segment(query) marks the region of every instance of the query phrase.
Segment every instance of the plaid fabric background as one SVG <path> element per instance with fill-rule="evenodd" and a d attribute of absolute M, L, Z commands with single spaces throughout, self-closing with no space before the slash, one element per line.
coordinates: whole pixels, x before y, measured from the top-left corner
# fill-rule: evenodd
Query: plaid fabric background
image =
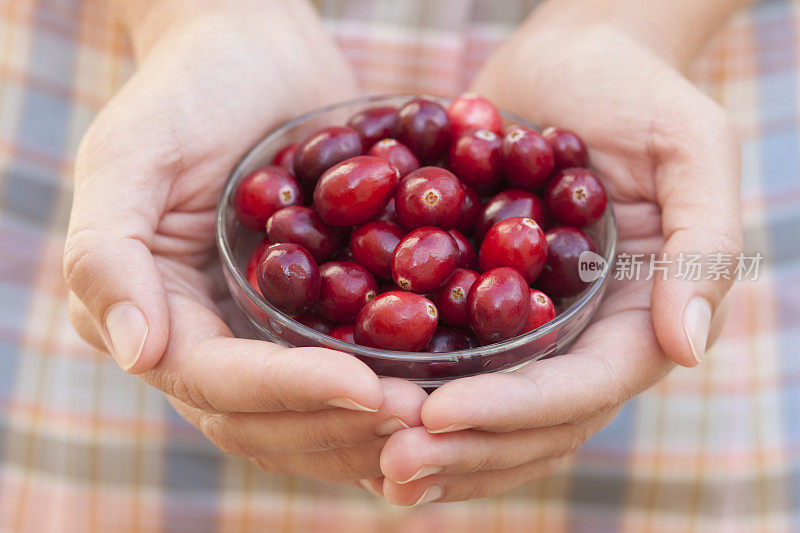
<path fill-rule="evenodd" d="M 242 460 L 222 455 L 174 413 L 159 393 L 120 371 L 109 357 L 87 347 L 70 327 L 60 265 L 71 194 L 72 156 L 92 117 L 130 74 L 132 66 L 127 39 L 98 0 L 0 0 L 0 530 L 13 532 L 322 531 L 521 531 L 778 532 L 800 531 L 800 191 L 800 1 L 764 1 L 729 24 L 692 69 L 697 82 L 732 112 L 742 132 L 744 151 L 743 201 L 747 251 L 760 251 L 769 259 L 759 281 L 738 284 L 729 297 L 729 325 L 705 364 L 696 369 L 677 369 L 662 383 L 628 404 L 616 420 L 584 447 L 568 467 L 550 479 L 493 499 L 408 510 L 394 507 L 358 490 L 297 478 L 264 475 Z M 532 6 L 523 0 L 349 1 L 317 2 L 369 92 L 401 91 L 452 94 L 462 90 L 481 63 Z"/>

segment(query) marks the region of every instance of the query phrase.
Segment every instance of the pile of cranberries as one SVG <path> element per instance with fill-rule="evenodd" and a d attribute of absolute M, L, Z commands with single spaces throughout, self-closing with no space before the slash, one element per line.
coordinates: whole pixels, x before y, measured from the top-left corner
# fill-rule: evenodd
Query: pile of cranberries
<path fill-rule="evenodd" d="M 539 327 L 556 317 L 556 305 L 586 288 L 578 275 L 578 258 L 583 251 L 596 251 L 592 239 L 582 230 L 603 216 L 607 201 L 604 186 L 588 166 L 587 148 L 579 137 L 567 130 L 550 128 L 541 133 L 515 124 L 505 129 L 496 107 L 482 96 L 466 94 L 454 99 L 448 109 L 431 99 L 415 97 L 399 108 L 386 106 L 368 108 L 350 117 L 346 126 L 329 126 L 278 152 L 271 165 L 254 171 L 241 182 L 234 196 L 234 209 L 242 225 L 267 234 L 250 256 L 246 278 L 271 304 L 309 327 L 343 341 L 390 350 L 448 352 L 506 340 Z"/>

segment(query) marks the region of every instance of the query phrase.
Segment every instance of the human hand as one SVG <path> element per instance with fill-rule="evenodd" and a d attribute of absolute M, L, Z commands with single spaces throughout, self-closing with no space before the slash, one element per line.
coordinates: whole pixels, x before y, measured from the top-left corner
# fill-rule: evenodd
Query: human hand
<path fill-rule="evenodd" d="M 491 98 L 498 106 L 541 124 L 559 126 L 578 132 L 589 146 L 592 164 L 603 177 L 617 216 L 620 253 L 664 254 L 673 259 L 682 252 L 737 254 L 741 246 L 739 203 L 739 144 L 728 114 L 688 82 L 670 63 L 637 39 L 611 26 L 576 27 L 533 19 L 493 57 L 476 79 L 473 90 Z M 731 281 L 686 281 L 669 277 L 665 280 L 613 281 L 595 318 L 566 355 L 539 361 L 512 372 L 481 375 L 451 382 L 432 393 L 422 408 L 423 427 L 403 430 L 390 437 L 380 458 L 385 480 L 372 483 L 390 502 L 402 505 L 431 501 L 456 501 L 498 494 L 546 475 L 610 420 L 627 400 L 664 377 L 675 363 L 695 366 L 720 330 L 723 319 L 722 301 Z"/>
<path fill-rule="evenodd" d="M 165 392 L 179 412 L 226 452 L 254 458 L 265 470 L 302 474 L 329 480 L 355 480 L 379 475 L 378 457 L 386 434 L 402 427 L 418 425 L 420 407 L 426 395 L 419 387 L 400 380 L 380 380 L 367 366 L 349 355 L 325 349 L 288 349 L 261 341 L 234 339 L 220 312 L 227 291 L 221 280 L 214 240 L 215 208 L 224 179 L 241 154 L 270 129 L 313 108 L 350 97 L 354 90 L 353 75 L 307 4 L 295 0 L 276 2 L 193 2 L 188 13 L 172 7 L 186 3 L 162 2 L 144 17 L 155 31 L 133 35 L 140 64 L 135 74 L 98 116 L 83 140 L 76 161 L 74 201 L 64 256 L 64 273 L 71 291 L 71 319 L 82 336 L 99 348 L 110 350 L 121 367 Z"/>

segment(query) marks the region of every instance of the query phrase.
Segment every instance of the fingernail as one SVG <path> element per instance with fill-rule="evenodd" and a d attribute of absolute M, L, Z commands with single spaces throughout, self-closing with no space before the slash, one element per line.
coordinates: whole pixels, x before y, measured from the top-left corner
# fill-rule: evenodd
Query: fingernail
<path fill-rule="evenodd" d="M 402 429 L 408 429 L 411 427 L 405 423 L 401 420 L 399 418 L 393 417 L 377 425 L 375 429 L 377 436 L 387 436 L 392 434 Z"/>
<path fill-rule="evenodd" d="M 709 334 L 710 324 L 712 316 L 712 309 L 710 303 L 705 299 L 701 297 L 696 297 L 690 301 L 685 309 L 683 319 L 684 330 L 691 348 L 693 355 L 698 362 L 702 362 L 704 358 Z"/>
<path fill-rule="evenodd" d="M 417 501 L 412 506 L 417 506 L 433 502 L 441 498 L 442 494 L 442 489 L 437 485 L 430 485 L 425 491 Z"/>
<path fill-rule="evenodd" d="M 357 481 L 363 488 L 372 494 L 376 496 L 382 496 L 377 491 L 373 489 L 372 485 L 369 479 L 361 479 Z"/>
<path fill-rule="evenodd" d="M 401 484 L 405 484 L 428 476 L 437 474 L 442 472 L 442 468 L 438 466 L 427 465 L 422 467 L 414 474 L 409 478 L 403 481 L 399 481 L 395 483 Z"/>
<path fill-rule="evenodd" d="M 360 404 L 351 399 L 347 398 L 334 398 L 324 402 L 328 405 L 332 406 L 356 411 L 369 412 L 373 413 L 378 411 L 378 408 L 373 409 Z"/>
<path fill-rule="evenodd" d="M 133 367 L 140 357 L 148 334 L 149 328 L 144 315 L 139 308 L 132 304 L 126 303 L 118 303 L 109 308 L 105 315 L 104 324 L 111 343 L 111 354 L 122 369 L 127 370 Z"/>
<path fill-rule="evenodd" d="M 445 433 L 459 431 L 473 428 L 474 426 L 463 424 L 454 424 L 443 428 L 434 430 L 428 429 L 427 430 L 429 433 L 434 434 Z"/>

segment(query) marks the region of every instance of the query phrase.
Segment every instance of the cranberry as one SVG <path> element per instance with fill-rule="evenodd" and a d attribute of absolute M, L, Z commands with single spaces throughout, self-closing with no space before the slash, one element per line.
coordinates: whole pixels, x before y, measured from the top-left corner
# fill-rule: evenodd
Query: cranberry
<path fill-rule="evenodd" d="M 544 195 L 545 203 L 551 215 L 563 224 L 574 226 L 587 226 L 600 218 L 605 210 L 607 203 L 607 197 L 604 187 L 597 177 L 591 170 L 583 168 L 570 168 L 561 171 L 551 180 L 546 189 Z"/>
<path fill-rule="evenodd" d="M 293 161 L 294 155 L 298 147 L 298 143 L 293 143 L 285 146 L 277 152 L 272 161 L 272 165 L 280 166 L 286 169 L 291 173 L 293 173 Z"/>
<path fill-rule="evenodd" d="M 300 206 L 290 206 L 277 211 L 267 222 L 266 226 L 268 238 L 275 243 L 290 243 L 299 244 L 311 252 L 317 262 L 323 262 L 330 258 L 340 246 L 340 238 L 335 229 L 326 224 L 314 210 L 308 207 Z"/>
<path fill-rule="evenodd" d="M 377 283 L 372 275 L 362 266 L 353 262 L 331 261 L 320 266 L 319 271 L 321 282 L 321 290 L 315 310 L 323 317 L 336 322 L 352 322 L 365 303 L 377 295 Z"/>
<path fill-rule="evenodd" d="M 517 217 L 524 217 L 533 219 L 541 226 L 545 221 L 545 213 L 544 204 L 539 197 L 527 191 L 510 189 L 496 195 L 482 208 L 475 226 L 476 237 L 480 240 L 491 227 L 497 223 L 508 218 Z"/>
<path fill-rule="evenodd" d="M 458 268 L 446 282 L 434 295 L 433 299 L 439 309 L 441 321 L 456 327 L 469 327 L 469 323 L 467 311 L 467 299 L 470 289 L 479 276 L 477 272 L 463 268 Z"/>
<path fill-rule="evenodd" d="M 462 186 L 465 194 L 458 222 L 455 229 L 464 234 L 470 234 L 474 231 L 475 224 L 482 207 L 480 197 L 474 188 L 462 182 Z"/>
<path fill-rule="evenodd" d="M 535 289 L 530 289 L 530 309 L 526 323 L 521 332 L 524 333 L 531 331 L 551 321 L 557 315 L 553 301 L 544 293 Z"/>
<path fill-rule="evenodd" d="M 357 228 L 352 234 L 350 240 L 350 247 L 354 260 L 369 270 L 372 274 L 381 278 L 391 279 L 391 260 L 394 250 L 405 235 L 404 231 L 398 226 L 390 222 L 382 221 L 373 221 Z"/>
<path fill-rule="evenodd" d="M 419 293 L 425 293 L 436 289 L 442 285 L 452 273 L 456 269 L 460 255 L 457 244 L 450 234 L 438 228 L 432 227 L 423 227 L 412 231 L 401 240 L 394 252 L 391 262 L 391 269 L 394 282 L 403 289 Z"/>
<path fill-rule="evenodd" d="M 420 167 L 420 163 L 418 159 L 410 149 L 395 139 L 390 138 L 386 138 L 379 141 L 372 146 L 368 152 L 368 155 L 385 159 L 394 165 L 397 169 L 401 178 Z"/>
<path fill-rule="evenodd" d="M 246 268 L 246 278 L 258 293 L 261 294 L 257 281 L 257 271 L 260 260 L 266 248 L 272 244 L 270 240 L 265 237 L 259 243 L 253 251 L 249 258 Z"/>
<path fill-rule="evenodd" d="M 420 295 L 404 291 L 391 291 L 380 295 L 368 302 L 359 313 L 355 322 L 354 338 L 358 344 L 384 349 L 404 351 L 420 351 L 426 347 L 433 335 L 438 322 L 438 311 L 431 301 Z"/>
<path fill-rule="evenodd" d="M 498 135 L 485 129 L 481 129 L 468 132 L 457 139 L 451 146 L 449 153 L 449 164 L 454 173 L 463 181 L 481 191 L 488 191 L 493 189 L 501 178 L 503 166 L 502 141 Z"/>
<path fill-rule="evenodd" d="M 531 188 L 543 184 L 553 173 L 555 164 L 553 152 L 546 140 L 536 131 L 519 126 L 515 126 L 508 129 L 503 139 L 502 148 L 505 169 L 508 181 L 514 186 L 524 188 Z"/>
<path fill-rule="evenodd" d="M 453 228 L 458 221 L 465 195 L 464 190 L 458 178 L 450 172 L 445 169 L 437 167 L 423 167 L 407 175 L 400 183 L 395 194 L 395 206 L 400 223 L 409 230 L 424 226 L 435 226 L 445 229 Z"/>
<path fill-rule="evenodd" d="M 550 229 L 545 234 L 548 246 L 548 253 L 546 262 L 541 274 L 537 281 L 537 285 L 545 292 L 550 295 L 560 297 L 572 296 L 582 291 L 589 284 L 580 280 L 579 271 L 579 256 L 586 251 L 597 251 L 594 243 L 583 231 L 572 227 L 563 226 Z"/>
<path fill-rule="evenodd" d="M 477 340 L 470 332 L 460 329 L 440 326 L 436 328 L 433 336 L 428 344 L 426 351 L 434 353 L 444 353 L 474 348 L 480 346 Z"/>
<path fill-rule="evenodd" d="M 313 305 L 318 299 L 320 292 L 320 273 L 317 264 L 311 254 L 303 247 L 293 243 L 271 244 L 265 251 L 261 259 L 257 272 L 257 282 L 262 294 L 272 305 L 288 314 L 294 315 Z"/>
<path fill-rule="evenodd" d="M 450 230 L 449 233 L 454 239 L 458 247 L 460 256 L 458 263 L 458 268 L 476 269 L 478 262 L 478 256 L 473 245 L 463 234 L 456 230 Z"/>
<path fill-rule="evenodd" d="M 328 334 L 335 327 L 333 322 L 322 317 L 312 310 L 308 310 L 297 317 L 295 320 L 312 329 L 324 334 Z"/>
<path fill-rule="evenodd" d="M 507 267 L 500 267 L 488 271 L 481 275 L 474 283 L 468 297 L 467 303 L 469 322 L 473 330 L 484 340 L 491 342 L 496 342 L 516 336 L 522 329 L 526 322 L 530 305 L 530 292 L 524 277 L 515 269 Z"/>
<path fill-rule="evenodd" d="M 466 93 L 454 99 L 447 110 L 447 113 L 451 123 L 451 130 L 453 138 L 457 138 L 474 129 L 484 129 L 501 135 L 503 128 L 503 120 L 495 106 L 487 99 L 479 95 L 471 93 Z"/>
<path fill-rule="evenodd" d="M 534 282 L 540 274 L 547 257 L 547 245 L 544 232 L 541 228 L 533 219 L 521 217 L 513 217 L 497 223 L 488 231 L 483 240 L 479 252 L 479 262 L 482 273 L 498 267 L 511 267 L 517 269 L 525 278 L 529 284 Z"/>
<path fill-rule="evenodd" d="M 446 149 L 450 141 L 450 122 L 446 111 L 438 102 L 425 98 L 415 98 L 404 105 L 399 111 L 400 127 L 397 138 L 414 152 L 422 162 L 427 163 L 436 160 Z"/>
<path fill-rule="evenodd" d="M 347 125 L 359 133 L 361 137 L 364 147 L 371 146 L 382 139 L 396 137 L 399 127 L 399 117 L 397 108 L 392 106 L 381 106 L 366 109 L 355 114 L 348 120 Z"/>
<path fill-rule="evenodd" d="M 277 166 L 269 166 L 254 171 L 241 181 L 235 193 L 233 201 L 234 209 L 237 217 L 242 224 L 251 229 L 262 232 L 264 231 L 266 222 L 277 210 L 287 206 L 302 204 L 303 196 L 299 186 L 295 180 L 285 168 Z"/>
<path fill-rule="evenodd" d="M 328 335 L 332 337 L 347 343 L 356 344 L 354 337 L 354 324 L 350 323 L 351 324 L 340 324 L 331 329 Z"/>
<path fill-rule="evenodd" d="M 391 222 L 395 224 L 399 224 L 399 221 L 397 217 L 394 197 L 392 197 L 381 212 L 375 219 L 377 221 L 384 221 Z"/>
<path fill-rule="evenodd" d="M 370 156 L 358 156 L 344 161 L 327 170 L 319 180 L 313 195 L 315 207 L 323 219 L 334 226 L 351 226 L 363 224 L 378 215 L 395 192 L 398 179 L 398 172 L 392 164 L 383 159 Z"/>
<path fill-rule="evenodd" d="M 337 126 L 332 126 L 316 131 L 300 143 L 293 157 L 293 167 L 295 175 L 305 187 L 312 188 L 323 173 L 332 166 L 346 159 L 362 154 L 363 148 L 360 135 L 352 128 Z"/>
<path fill-rule="evenodd" d="M 553 152 L 555 161 L 555 170 L 574 167 L 586 167 L 588 164 L 588 152 L 586 147 L 582 140 L 572 131 L 550 127 L 545 130 L 542 134 L 550 146 Z"/>

